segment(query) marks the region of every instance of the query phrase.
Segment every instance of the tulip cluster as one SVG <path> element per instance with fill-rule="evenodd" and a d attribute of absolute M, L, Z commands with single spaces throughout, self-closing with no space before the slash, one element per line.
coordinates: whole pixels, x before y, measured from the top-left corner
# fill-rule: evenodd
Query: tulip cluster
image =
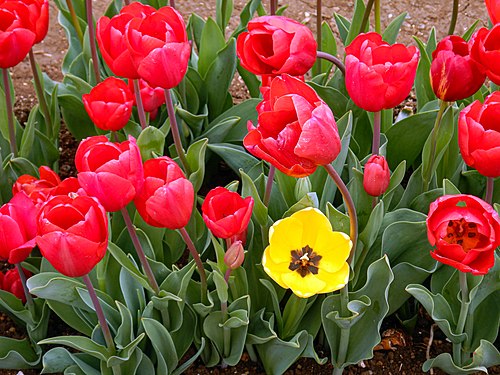
<path fill-rule="evenodd" d="M 22 284 L 21 278 L 17 269 L 11 269 L 4 273 L 0 273 L 0 289 L 11 293 L 14 295 L 24 303 L 26 302 L 26 298 Z M 28 278 L 32 276 L 31 272 L 27 271 L 28 270 L 23 269 L 24 274 Z"/>

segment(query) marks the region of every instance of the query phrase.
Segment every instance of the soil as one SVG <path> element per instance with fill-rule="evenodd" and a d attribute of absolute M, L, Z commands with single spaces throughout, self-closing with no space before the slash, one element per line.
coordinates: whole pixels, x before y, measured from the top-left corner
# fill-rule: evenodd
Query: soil
<path fill-rule="evenodd" d="M 420 311 L 417 326 L 412 335 L 407 334 L 397 323 L 396 319 L 389 319 L 382 333 L 385 338 L 386 350 L 376 351 L 372 359 L 347 368 L 344 373 L 353 375 L 386 374 L 420 374 L 422 364 L 426 359 L 432 322 L 424 312 Z M 418 0 L 402 0 L 398 1 L 381 1 L 382 28 L 404 11 L 408 13 L 398 41 L 407 44 L 415 44 L 413 36 L 426 40 L 431 28 L 435 26 L 438 38 L 444 37 L 447 31 L 452 5 L 452 1 Z M 51 11 L 50 30 L 45 40 L 33 48 L 36 59 L 42 70 L 55 80 L 62 80 L 60 68 L 67 44 L 63 30 L 57 23 L 57 9 L 54 3 L 50 2 Z M 32 74 L 28 59 L 11 70 L 16 93 L 15 114 L 21 123 L 25 122 L 36 100 L 32 83 Z M 476 20 L 480 20 L 479 27 L 487 25 L 487 14 L 482 0 L 468 0 L 460 2 L 456 34 L 463 34 Z M 316 27 L 316 0 L 281 0 L 279 6 L 288 5 L 284 15 L 305 23 L 314 31 Z M 245 352 L 239 365 L 232 368 L 222 369 L 217 367 L 208 369 L 199 361 L 187 370 L 186 374 L 264 374 L 263 368 L 250 360 Z M 62 178 L 75 175 L 74 162 L 74 155 L 78 143 L 62 123 L 60 135 L 60 147 L 61 155 L 59 172 Z M 353 14 L 354 0 L 323 0 L 323 20 L 329 22 L 336 35 L 339 46 L 339 54 L 343 53 L 334 21 L 333 13 L 339 13 L 349 18 Z M 194 12 L 204 18 L 215 17 L 215 1 L 197 1 L 176 1 L 178 10 L 186 16 Z M 310 359 L 301 359 L 285 374 L 332 374 L 332 364 L 320 366 Z M 0 335 L 17 338 L 25 337 L 26 333 L 6 315 L 0 312 Z M 433 357 L 442 352 L 450 352 L 451 347 L 439 329 L 435 329 L 434 336 L 429 355 Z M 240 77 L 236 76 L 231 90 L 235 101 L 243 100 L 249 96 Z M 239 23 L 237 16 L 242 10 L 246 1 L 234 0 L 235 10 L 227 31 L 234 29 Z M 50 327 L 54 327 L 53 335 L 65 334 L 70 330 L 53 316 Z M 102 15 L 109 1 L 101 0 L 93 0 L 95 17 Z M 14 375 L 19 371 L 0 370 L 0 375 Z M 25 375 L 39 374 L 38 370 L 22 370 Z M 316 348 L 320 356 L 328 356 L 327 352 L 320 348 Z M 490 370 L 490 374 L 500 374 L 500 368 L 496 367 Z M 6 264 L 0 262 L 0 272 L 7 269 Z M 267 8 L 268 0 L 262 1 Z"/>

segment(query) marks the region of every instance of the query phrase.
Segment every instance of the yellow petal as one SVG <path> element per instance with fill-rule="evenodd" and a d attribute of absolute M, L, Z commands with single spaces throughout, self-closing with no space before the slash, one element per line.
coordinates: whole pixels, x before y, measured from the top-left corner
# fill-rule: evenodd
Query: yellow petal
<path fill-rule="evenodd" d="M 349 266 L 345 261 L 343 265 L 337 272 L 330 273 L 320 268 L 318 274 L 314 277 L 325 282 L 324 288 L 317 293 L 327 293 L 338 290 L 345 286 L 349 280 Z"/>
<path fill-rule="evenodd" d="M 291 251 L 300 249 L 306 245 L 302 245 L 302 223 L 296 219 L 292 216 L 278 221 L 270 228 L 270 250 L 269 255 L 275 263 L 291 262 Z"/>
<path fill-rule="evenodd" d="M 344 265 L 346 260 L 348 257 L 352 247 L 352 243 L 349 237 L 345 233 L 328 231 L 322 231 L 318 233 L 318 237 L 313 250 L 314 250 L 316 254 L 323 256 L 319 262 L 319 268 L 323 269 L 331 273 L 338 271 Z"/>
<path fill-rule="evenodd" d="M 282 281 L 281 275 L 285 272 L 292 272 L 288 268 L 287 263 L 275 263 L 269 255 L 270 245 L 265 250 L 263 254 L 262 263 L 264 270 L 273 280 L 283 288 L 286 289 L 289 287 Z"/>
<path fill-rule="evenodd" d="M 331 232 L 332 228 L 330 223 L 328 219 L 320 210 L 310 207 L 312 208 L 307 208 L 294 213 L 291 217 L 298 220 L 302 223 L 302 247 L 309 245 L 314 251 L 315 244 L 317 239 L 318 233 L 323 232 Z"/>
<path fill-rule="evenodd" d="M 325 281 L 318 278 L 314 275 L 310 273 L 303 278 L 298 272 L 294 271 L 290 271 L 281 275 L 283 281 L 296 295 L 300 297 L 305 298 L 312 296 L 318 293 L 326 287 Z"/>

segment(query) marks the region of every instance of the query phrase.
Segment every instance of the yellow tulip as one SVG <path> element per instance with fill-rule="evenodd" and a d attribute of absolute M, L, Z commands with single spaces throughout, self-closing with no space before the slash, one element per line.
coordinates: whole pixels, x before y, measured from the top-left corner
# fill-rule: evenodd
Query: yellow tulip
<path fill-rule="evenodd" d="M 306 298 L 321 293 L 326 293 L 341 289 L 349 280 L 349 267 L 346 261 L 352 247 L 352 242 L 347 234 L 334 231 L 327 217 L 320 210 L 313 208 L 307 208 L 297 212 L 290 216 L 274 223 L 269 232 L 270 245 L 264 250 L 262 264 L 266 273 L 277 283 L 285 289 L 289 288 L 299 297 Z"/>

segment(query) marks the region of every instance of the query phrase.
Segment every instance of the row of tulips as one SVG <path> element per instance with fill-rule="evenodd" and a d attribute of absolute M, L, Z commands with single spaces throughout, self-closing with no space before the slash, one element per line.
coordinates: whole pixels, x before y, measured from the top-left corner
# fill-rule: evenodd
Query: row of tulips
<path fill-rule="evenodd" d="M 94 25 L 88 24 L 96 87 L 82 97 L 83 105 L 94 125 L 110 134 L 86 137 L 79 145 L 75 159 L 78 176 L 63 181 L 48 167 L 40 167 L 39 176 L 21 175 L 12 187 L 13 198 L 0 208 L 0 257 L 17 266 L 0 278 L 0 287 L 26 300 L 32 315 L 29 327 L 39 327 L 41 301 L 43 296 L 62 319 L 91 338 L 45 338 L 36 333 L 31 345 L 41 353 L 40 344 L 70 345 L 88 358 L 52 349 L 44 355 L 45 371 L 75 369 L 105 373 L 172 373 L 192 342 L 198 351 L 185 365 L 200 355 L 207 365 L 235 365 L 245 347 L 253 361 L 259 357 L 268 373 L 282 373 L 301 355 L 323 362 L 313 348 L 320 329 L 324 332 L 336 375 L 346 367 L 369 357 L 380 339 L 379 326 L 386 315 L 399 309 L 411 295 L 422 304 L 453 344 L 453 357 L 442 355 L 425 363 L 424 368 L 438 367 L 450 373 L 466 373 L 500 363 L 500 353 L 493 347 L 499 319 L 492 319 L 492 329 L 477 328 L 496 299 L 495 249 L 500 245 L 500 218 L 492 205 L 495 178 L 499 176 L 498 91 L 460 111 L 455 140 L 457 155 L 442 148 L 443 131 L 453 120 L 453 102 L 468 98 L 482 88 L 486 77 L 496 84 L 495 37 L 499 25 L 478 30 L 469 40 L 450 35 L 437 44 L 429 69 L 428 85 L 440 102 L 432 114 L 436 121 L 422 150 L 422 161 L 403 190 L 404 161 L 390 173 L 388 159 L 383 112 L 393 108 L 405 100 L 419 75 L 417 67 L 430 51 L 385 42 L 379 32 L 361 33 L 346 46 L 345 65 L 334 56 L 320 50 L 309 28 L 284 16 L 263 16 L 250 20 L 235 42 L 244 81 L 252 85 L 248 71 L 260 78 L 261 101 L 256 103 L 256 122 L 248 121 L 241 143 L 256 159 L 234 153 L 224 160 L 240 169 L 242 195 L 236 193 L 237 183 L 210 190 L 202 200 L 198 193 L 205 169 L 205 139 L 192 144 L 186 154 L 181 137 L 183 124 L 178 122 L 172 98 L 188 93 L 187 84 L 207 77 L 202 58 L 213 57 L 235 44 L 218 42 L 219 51 L 206 52 L 206 45 L 197 43 L 199 55 L 195 55 L 181 14 L 172 7 L 159 8 L 133 1 L 111 17 L 99 18 L 96 31 L 99 52 L 112 73 L 129 81 L 112 76 L 100 81 L 99 58 L 92 38 Z M 450 180 L 438 181 L 441 159 L 456 159 L 459 151 L 467 165 L 487 177 L 485 200 L 461 192 Z M 362 115 L 332 111 L 344 91 L 357 107 L 373 113 L 368 126 L 372 126 L 371 156 L 354 148 L 356 127 L 362 130 Z M 54 275 L 43 260 L 35 277 L 23 269 L 33 257 L 28 257 L 35 245 L 56 271 L 70 277 L 83 277 L 95 314 L 88 315 L 88 304 L 78 285 Z M 304 77 L 319 57 L 338 66 L 328 86 L 305 83 Z M 176 248 L 180 237 L 192 256 L 199 275 L 193 277 L 192 261 L 180 269 L 171 262 L 168 266 L 158 260 Z M 160 134 L 161 147 L 148 154 L 149 143 L 136 142 L 129 125 L 135 104 L 143 134 Z M 165 134 L 147 123 L 160 114 L 165 103 L 175 149 L 163 157 Z M 180 100 L 177 113 L 187 123 L 199 114 L 185 114 L 190 97 Z M 201 32 L 201 41 L 216 33 L 207 20 Z M 132 202 L 144 225 L 130 216 Z M 432 274 L 431 291 L 420 285 Z M 106 279 L 117 280 L 122 292 L 106 283 Z M 334 88 L 339 94 L 332 100 L 325 93 Z M 59 292 L 57 282 L 75 294 Z M 369 9 L 359 0 L 355 8 Z M 354 28 L 359 24 L 354 17 L 349 27 Z M 433 259 L 457 269 L 439 266 Z M 95 315 L 102 330 L 95 330 Z M 481 299 L 473 298 L 481 286 Z M 421 247 L 432 251 L 420 256 Z M 60 358 L 65 358 L 66 368 L 61 368 Z M 125 225 L 129 236 L 120 233 Z M 253 164 L 249 169 L 240 160 Z M 140 261 L 142 272 L 133 263 Z M 207 100 L 209 110 L 216 108 Z"/>

